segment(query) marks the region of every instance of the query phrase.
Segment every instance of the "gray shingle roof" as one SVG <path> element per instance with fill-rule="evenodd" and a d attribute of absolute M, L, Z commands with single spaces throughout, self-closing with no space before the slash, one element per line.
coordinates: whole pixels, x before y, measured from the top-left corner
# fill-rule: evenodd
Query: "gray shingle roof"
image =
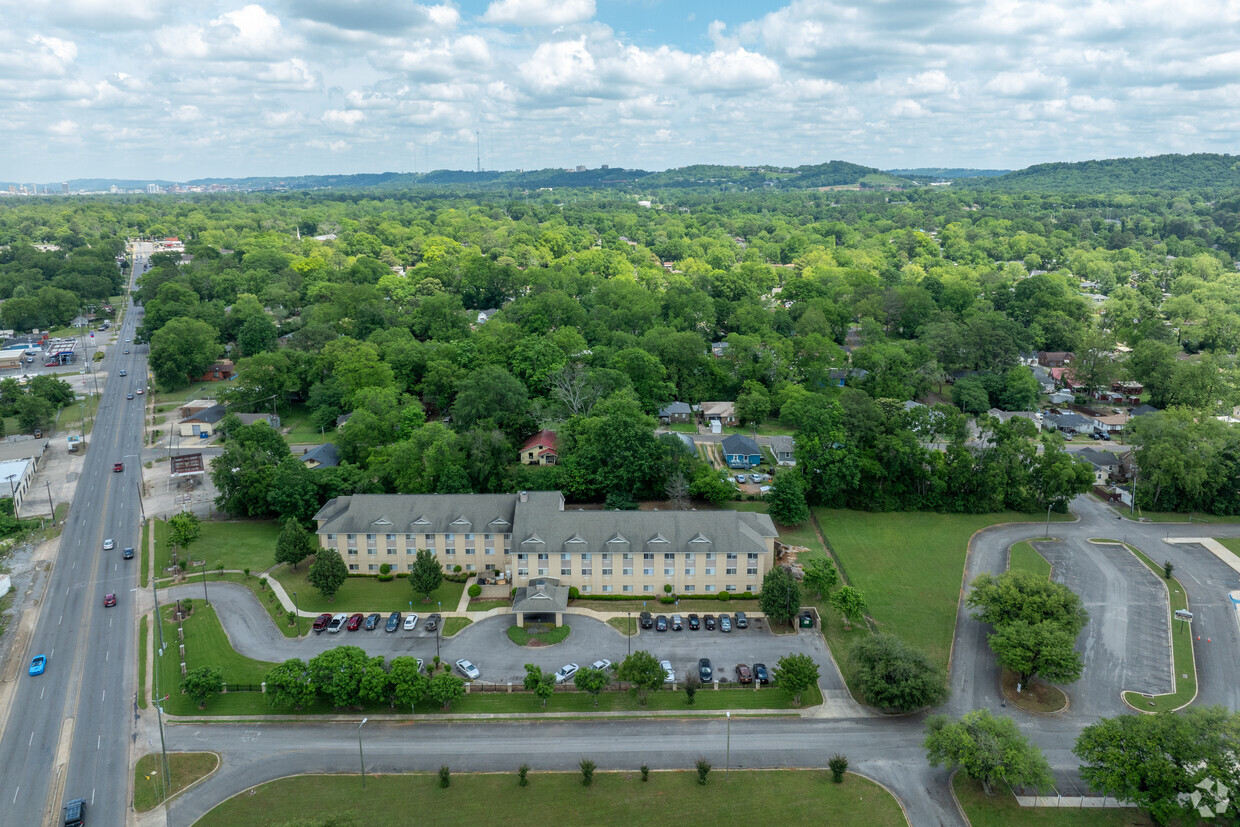
<path fill-rule="evenodd" d="M 692 413 L 691 407 L 688 403 L 677 401 L 670 403 L 657 413 L 661 417 L 666 417 L 674 415 L 688 415 Z"/>
<path fill-rule="evenodd" d="M 333 443 L 324 443 L 308 450 L 300 457 L 303 462 L 316 462 L 320 466 L 335 467 L 339 465 L 339 456 L 336 447 Z"/>
<path fill-rule="evenodd" d="M 181 422 L 198 422 L 211 424 L 222 420 L 227 413 L 227 408 L 223 405 L 218 404 L 204 409 L 181 420 Z"/>
<path fill-rule="evenodd" d="M 746 436 L 738 434 L 730 434 L 722 440 L 722 447 L 725 455 L 744 455 L 761 454 L 761 450 L 755 441 Z"/>
<path fill-rule="evenodd" d="M 795 445 L 793 437 L 785 435 L 777 435 L 770 437 L 770 442 L 772 450 L 777 454 L 790 453 L 794 452 Z"/>

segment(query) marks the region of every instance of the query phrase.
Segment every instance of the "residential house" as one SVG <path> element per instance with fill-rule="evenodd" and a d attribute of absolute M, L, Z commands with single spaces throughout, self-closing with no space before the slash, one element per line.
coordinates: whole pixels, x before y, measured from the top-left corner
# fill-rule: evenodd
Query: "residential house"
<path fill-rule="evenodd" d="M 784 435 L 777 435 L 770 438 L 771 449 L 775 456 L 777 464 L 787 466 L 796 466 L 795 453 L 795 441 L 793 437 Z"/>
<path fill-rule="evenodd" d="M 1056 352 L 1038 351 L 1038 364 L 1046 368 L 1063 367 L 1071 363 L 1076 355 L 1072 352 Z"/>
<path fill-rule="evenodd" d="M 221 359 L 216 362 L 201 375 L 193 381 L 228 381 L 234 378 L 236 372 L 234 364 L 231 360 L 225 359 Z"/>
<path fill-rule="evenodd" d="M 1056 384 L 1054 379 L 1048 371 L 1048 370 L 1040 365 L 1034 365 L 1030 368 L 1035 379 L 1039 384 L 1043 393 L 1051 393 L 1055 390 Z"/>
<path fill-rule="evenodd" d="M 1144 389 L 1143 385 L 1139 382 L 1133 381 L 1117 381 L 1111 383 L 1111 389 L 1127 397 L 1138 397 L 1143 393 Z"/>
<path fill-rule="evenodd" d="M 1160 412 L 1161 409 L 1156 408 L 1148 404 L 1142 403 L 1131 410 L 1130 414 L 1130 418 L 1133 418 L 1147 414 Z"/>
<path fill-rule="evenodd" d="M 1072 391 L 1066 390 L 1060 390 L 1051 393 L 1049 399 L 1052 404 L 1058 405 L 1071 403 L 1074 399 L 1075 395 Z"/>
<path fill-rule="evenodd" d="M 1110 452 L 1098 451 L 1092 448 L 1086 448 L 1072 454 L 1073 457 L 1090 465 L 1094 473 L 1094 485 L 1106 485 L 1111 478 L 1120 472 L 1120 460 L 1116 455 Z"/>
<path fill-rule="evenodd" d="M 183 419 L 219 404 L 216 400 L 210 399 L 196 399 L 179 406 L 177 410 L 178 417 Z"/>
<path fill-rule="evenodd" d="M 548 430 L 542 430 L 529 438 L 520 449 L 519 460 L 523 465 L 555 465 L 558 461 L 555 432 Z"/>
<path fill-rule="evenodd" d="M 1118 434 L 1123 432 L 1130 418 L 1129 414 L 1121 413 L 1113 413 L 1107 414 L 1095 415 L 1091 417 L 1096 424 L 1095 430 L 1101 431 L 1110 434 Z"/>
<path fill-rule="evenodd" d="M 494 308 L 479 310 L 476 319 L 476 324 L 481 325 L 488 321 L 494 315 L 500 311 Z"/>
<path fill-rule="evenodd" d="M 711 355 L 716 358 L 720 358 L 726 354 L 730 346 L 726 341 L 717 342 L 711 343 Z"/>
<path fill-rule="evenodd" d="M 736 427 L 739 423 L 735 415 L 735 403 L 728 401 L 716 401 L 712 402 L 703 402 L 699 407 L 699 414 L 703 423 L 708 425 L 713 422 L 717 422 L 724 426 Z"/>
<path fill-rule="evenodd" d="M 687 403 L 675 401 L 670 403 L 658 412 L 658 418 L 663 425 L 690 423 L 693 418 L 693 414 L 692 407 Z"/>
<path fill-rule="evenodd" d="M 338 430 L 340 428 L 349 421 L 353 414 L 352 412 L 340 415 L 336 418 L 335 425 Z"/>
<path fill-rule="evenodd" d="M 507 575 L 514 587 L 528 586 L 532 580 L 558 576 L 560 586 L 576 587 L 582 594 L 614 594 L 653 599 L 663 593 L 665 583 L 681 595 L 758 592 L 767 571 L 773 566 L 776 531 L 769 515 L 729 511 L 691 510 L 630 511 L 566 510 L 560 491 L 509 494 L 415 495 L 354 495 L 331 499 L 315 516 L 319 546 L 338 550 L 350 571 L 377 575 L 384 562 L 397 571 L 412 571 L 418 549 L 429 549 L 447 571 L 460 564 L 465 572 L 495 571 Z"/>
<path fill-rule="evenodd" d="M 1091 433 L 1095 426 L 1094 420 L 1077 413 L 1071 412 L 1063 414 L 1052 414 L 1043 416 L 1043 426 L 1048 430 L 1055 430 L 1072 435 L 1076 434 Z"/>
<path fill-rule="evenodd" d="M 218 425 L 227 413 L 227 408 L 219 403 L 210 407 L 196 412 L 182 419 L 178 423 L 179 432 L 181 436 L 187 437 L 210 438 L 218 429 Z"/>
<path fill-rule="evenodd" d="M 1033 411 L 1003 411 L 996 408 L 992 408 L 986 413 L 1005 423 L 1014 418 L 1023 418 L 1032 422 L 1038 430 L 1041 430 L 1043 416 L 1041 412 Z"/>
<path fill-rule="evenodd" d="M 337 467 L 339 463 L 339 456 L 335 445 L 331 443 L 325 443 L 306 450 L 300 457 L 301 461 L 310 469 L 329 467 Z"/>
<path fill-rule="evenodd" d="M 762 453 L 760 448 L 754 440 L 746 436 L 738 434 L 732 434 L 724 438 L 722 442 L 722 448 L 725 460 L 731 468 L 749 469 L 762 463 Z"/>

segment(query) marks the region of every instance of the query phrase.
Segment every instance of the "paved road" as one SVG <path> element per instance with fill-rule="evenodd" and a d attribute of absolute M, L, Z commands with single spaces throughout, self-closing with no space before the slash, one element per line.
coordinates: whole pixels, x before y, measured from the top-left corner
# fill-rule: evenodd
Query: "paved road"
<path fill-rule="evenodd" d="M 47 672 L 34 678 L 21 668 L 0 745 L 0 795 L 6 824 L 36 825 L 58 823 L 62 801 L 77 797 L 88 799 L 91 824 L 122 825 L 128 804 L 127 761 L 117 761 L 132 733 L 136 615 L 131 590 L 137 586 L 138 561 L 122 561 L 121 548 L 139 545 L 139 454 L 143 431 L 142 401 L 126 401 L 126 381 L 108 382 L 100 404 L 77 492 L 61 537 L 58 556 L 38 609 L 40 615 L 28 647 L 27 659 L 39 653 L 48 655 Z M 135 352 L 108 360 L 108 370 L 126 369 L 132 378 L 146 376 L 145 355 Z M 142 314 L 131 307 L 119 332 L 120 338 L 131 337 Z M 118 594 L 118 606 L 104 610 L 102 599 L 109 591 Z M 106 552 L 101 548 L 105 539 L 114 539 L 117 549 Z M 112 472 L 113 462 L 127 463 L 123 473 Z"/>

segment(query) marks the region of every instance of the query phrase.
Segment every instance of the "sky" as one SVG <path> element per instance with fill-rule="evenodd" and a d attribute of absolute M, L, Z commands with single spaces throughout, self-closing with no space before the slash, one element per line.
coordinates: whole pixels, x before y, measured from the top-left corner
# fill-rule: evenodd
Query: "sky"
<path fill-rule="evenodd" d="M 86 177 L 151 179 L 470 169 L 505 169 L 612 165 L 657 170 L 697 163 L 801 165 L 841 160 L 883 168 L 941 167 L 1020 168 L 1036 163 L 1183 152 L 1236 152 L 1240 144 L 1240 0 L 545 0 L 253 0 L 0 0 L 0 180 L 42 182 Z"/>

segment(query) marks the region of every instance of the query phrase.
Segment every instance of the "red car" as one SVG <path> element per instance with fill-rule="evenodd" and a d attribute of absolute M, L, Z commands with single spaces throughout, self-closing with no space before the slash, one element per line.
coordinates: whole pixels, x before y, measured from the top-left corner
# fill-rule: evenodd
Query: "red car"
<path fill-rule="evenodd" d="M 117 605 L 116 597 L 114 593 L 110 593 L 105 595 L 103 603 L 103 607 L 113 607 Z"/>
<path fill-rule="evenodd" d="M 113 472 L 123 472 L 124 468 L 123 462 L 117 462 L 113 464 Z"/>
<path fill-rule="evenodd" d="M 355 631 L 359 629 L 363 621 L 364 617 L 361 613 L 356 613 L 349 618 L 346 624 L 347 631 Z"/>
<path fill-rule="evenodd" d="M 332 619 L 333 615 L 330 613 L 325 613 L 318 616 L 315 620 L 312 628 L 314 632 L 319 633 L 325 630 Z"/>

